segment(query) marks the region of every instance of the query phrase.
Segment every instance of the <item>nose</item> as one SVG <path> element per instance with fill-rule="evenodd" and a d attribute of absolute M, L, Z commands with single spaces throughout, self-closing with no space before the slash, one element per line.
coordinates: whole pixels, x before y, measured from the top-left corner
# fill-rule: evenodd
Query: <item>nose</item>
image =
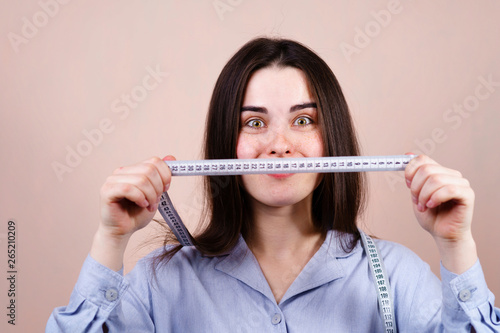
<path fill-rule="evenodd" d="M 277 157 L 284 157 L 292 155 L 292 149 L 293 147 L 290 139 L 284 131 L 279 131 L 274 133 L 273 137 L 271 139 L 268 149 L 270 155 Z"/>

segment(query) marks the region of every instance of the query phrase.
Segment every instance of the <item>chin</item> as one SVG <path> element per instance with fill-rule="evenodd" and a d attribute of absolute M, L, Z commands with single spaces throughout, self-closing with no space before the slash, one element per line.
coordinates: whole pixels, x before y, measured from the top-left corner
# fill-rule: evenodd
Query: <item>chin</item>
<path fill-rule="evenodd" d="M 293 195 L 289 190 L 285 193 L 279 193 L 281 194 L 274 193 L 268 196 L 267 195 L 261 196 L 253 197 L 253 199 L 261 204 L 269 207 L 278 208 L 289 207 L 300 204 L 307 203 L 309 198 L 312 198 L 312 193 L 308 195 L 300 194 Z"/>
<path fill-rule="evenodd" d="M 244 187 L 249 196 L 258 203 L 270 207 L 281 207 L 292 206 L 300 203 L 311 202 L 312 196 L 315 186 L 313 186 L 317 181 L 316 177 L 312 178 L 309 174 L 273 174 L 269 175 L 250 175 L 244 176 Z"/>

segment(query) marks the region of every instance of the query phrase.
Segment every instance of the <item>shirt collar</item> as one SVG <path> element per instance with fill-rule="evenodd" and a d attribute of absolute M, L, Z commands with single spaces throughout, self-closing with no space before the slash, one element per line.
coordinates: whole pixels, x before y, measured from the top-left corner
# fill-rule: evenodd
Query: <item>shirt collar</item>
<path fill-rule="evenodd" d="M 340 243 L 339 233 L 334 231 L 329 231 L 322 245 L 306 265 L 287 291 L 281 301 L 283 303 L 295 295 L 320 286 L 345 276 L 344 270 L 338 259 L 346 258 L 361 250 L 359 242 L 351 252 L 345 252 Z M 268 298 L 274 301 L 274 297 L 270 288 L 260 268 L 258 261 L 248 247 L 241 235 L 239 241 L 227 256 L 222 257 L 220 261 L 216 264 L 215 269 L 228 275 L 244 283 L 253 289 L 261 293 Z"/>

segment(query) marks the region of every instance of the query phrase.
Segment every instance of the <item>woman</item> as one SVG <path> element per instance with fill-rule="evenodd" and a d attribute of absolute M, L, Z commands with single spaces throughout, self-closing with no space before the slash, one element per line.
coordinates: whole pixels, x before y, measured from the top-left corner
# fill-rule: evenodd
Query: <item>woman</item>
<path fill-rule="evenodd" d="M 118 169 L 107 180 L 101 191 L 101 222 L 68 306 L 55 309 L 47 325 L 47 331 L 170 332 L 386 332 L 378 312 L 377 297 L 356 224 L 358 214 L 363 205 L 364 188 L 362 175 L 358 173 L 251 175 L 206 178 L 208 225 L 194 240 L 195 247 L 168 246 L 141 260 L 129 275 L 122 277 L 123 254 L 130 236 L 150 222 L 157 208 L 160 195 L 169 188 L 171 177 L 169 169 L 159 157 Z M 289 40 L 259 38 L 244 45 L 224 67 L 216 84 L 209 109 L 205 140 L 205 158 L 273 158 L 359 155 L 358 146 L 347 105 L 337 80 L 324 61 L 306 47 Z M 402 246 L 386 241 L 376 241 L 388 274 L 394 300 L 395 322 L 400 332 L 460 331 L 500 331 L 500 310 L 494 307 L 494 296 L 488 291 L 478 259 L 471 228 L 474 193 L 460 173 L 441 166 L 426 156 L 419 156 L 411 161 L 404 172 L 418 223 L 434 237 L 441 255 L 442 284 L 418 257 Z"/>

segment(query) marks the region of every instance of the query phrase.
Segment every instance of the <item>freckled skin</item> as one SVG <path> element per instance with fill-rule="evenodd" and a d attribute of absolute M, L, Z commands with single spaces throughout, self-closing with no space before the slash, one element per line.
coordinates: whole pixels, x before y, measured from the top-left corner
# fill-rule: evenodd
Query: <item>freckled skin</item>
<path fill-rule="evenodd" d="M 243 103 L 243 108 L 251 106 L 265 109 L 265 112 L 249 111 L 241 111 L 241 129 L 238 140 L 237 149 L 237 157 L 242 159 L 253 158 L 315 157 L 323 156 L 323 146 L 316 107 L 306 107 L 291 111 L 292 107 L 315 102 L 312 97 L 304 74 L 299 70 L 291 67 L 281 68 L 271 67 L 256 71 L 252 76 L 248 84 Z M 267 175 L 248 175 L 242 176 L 244 187 L 256 203 L 272 207 L 278 207 L 300 205 L 310 206 L 312 192 L 319 182 L 319 174 L 290 174 L 277 176 Z"/>

